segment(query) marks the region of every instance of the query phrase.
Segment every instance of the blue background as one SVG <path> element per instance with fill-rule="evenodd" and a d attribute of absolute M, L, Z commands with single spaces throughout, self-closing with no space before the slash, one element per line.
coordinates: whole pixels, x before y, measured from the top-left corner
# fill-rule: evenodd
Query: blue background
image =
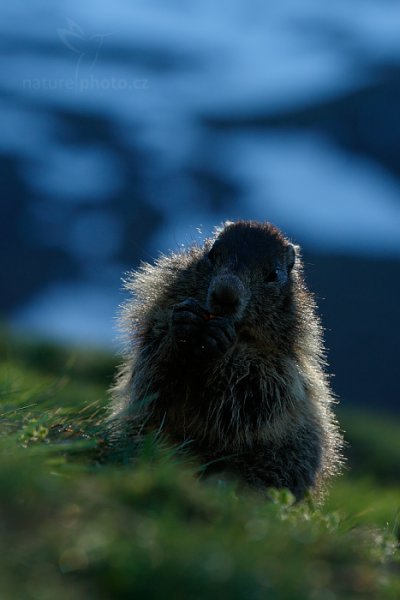
<path fill-rule="evenodd" d="M 285 0 L 276 5 L 254 0 L 193 0 L 92 2 L 33 0 L 28 4 L 19 0 L 0 7 L 0 149 L 2 280 L 0 307 L 3 320 L 13 330 L 76 344 L 111 346 L 117 342 L 115 315 L 123 296 L 120 279 L 126 270 L 167 251 L 203 238 L 225 219 L 249 218 L 272 221 L 303 248 L 308 283 L 317 296 L 323 320 L 335 390 L 343 402 L 400 412 L 398 373 L 400 321 L 398 303 L 400 288 L 400 5 L 393 1 L 340 0 L 329 6 L 310 0 L 295 2 Z"/>

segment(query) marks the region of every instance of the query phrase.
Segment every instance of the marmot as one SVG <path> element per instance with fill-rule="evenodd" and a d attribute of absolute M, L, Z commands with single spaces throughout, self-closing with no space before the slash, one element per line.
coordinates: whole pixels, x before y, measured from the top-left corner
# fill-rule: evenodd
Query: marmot
<path fill-rule="evenodd" d="M 325 372 L 325 361 L 320 324 L 313 297 L 304 284 L 299 247 L 294 245 L 270 222 L 240 221 L 225 223 L 203 246 L 195 245 L 181 252 L 161 257 L 153 265 L 144 264 L 125 281 L 125 286 L 133 295 L 123 308 L 122 324 L 130 339 L 124 361 L 113 389 L 111 425 L 114 435 L 130 435 L 139 429 L 161 431 L 174 443 L 190 442 L 190 446 L 203 463 L 235 474 L 253 487 L 263 490 L 287 487 L 299 501 L 308 490 L 314 490 L 340 467 L 342 439 L 331 406 L 333 399 Z"/>

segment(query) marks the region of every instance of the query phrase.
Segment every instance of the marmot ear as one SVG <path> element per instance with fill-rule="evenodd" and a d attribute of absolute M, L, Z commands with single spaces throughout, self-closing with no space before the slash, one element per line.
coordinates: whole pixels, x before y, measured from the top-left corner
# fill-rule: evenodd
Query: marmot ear
<path fill-rule="evenodd" d="M 233 223 L 235 222 L 228 220 L 223 223 L 223 228 L 227 228 L 235 224 Z"/>
<path fill-rule="evenodd" d="M 286 266 L 289 273 L 292 269 L 294 265 L 296 260 L 297 250 L 296 246 L 292 244 L 289 244 L 286 248 Z"/>
<path fill-rule="evenodd" d="M 232 221 L 226 221 L 215 227 L 214 228 L 214 236 L 217 237 L 227 228 L 234 224 L 234 222 Z"/>

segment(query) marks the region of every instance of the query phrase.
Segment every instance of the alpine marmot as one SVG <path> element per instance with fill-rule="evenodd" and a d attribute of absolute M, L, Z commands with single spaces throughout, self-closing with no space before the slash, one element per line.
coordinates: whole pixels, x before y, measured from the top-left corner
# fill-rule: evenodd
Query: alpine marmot
<path fill-rule="evenodd" d="M 139 431 L 160 431 L 173 443 L 190 442 L 190 447 L 203 464 L 234 474 L 257 489 L 287 488 L 300 500 L 308 490 L 318 489 L 340 467 L 342 439 L 331 406 L 333 400 L 325 370 L 325 360 L 320 323 L 313 297 L 305 286 L 299 249 L 283 236 L 280 230 L 268 222 L 240 221 L 234 223 L 228 222 L 201 246 L 195 245 L 183 251 L 159 258 L 154 265 L 144 264 L 126 280 L 125 285 L 132 295 L 122 310 L 122 325 L 129 338 L 124 361 L 113 389 L 113 409 L 110 422 L 114 437 L 127 436 Z"/>

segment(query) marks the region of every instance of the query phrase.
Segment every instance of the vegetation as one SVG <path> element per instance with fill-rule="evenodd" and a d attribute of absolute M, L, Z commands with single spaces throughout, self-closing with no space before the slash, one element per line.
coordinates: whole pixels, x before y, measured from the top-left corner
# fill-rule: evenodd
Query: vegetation
<path fill-rule="evenodd" d="M 271 492 L 269 503 L 250 492 L 238 491 L 233 483 L 201 480 L 201 469 L 186 454 L 167 447 L 159 438 L 147 437 L 133 459 L 109 456 L 103 436 L 102 420 L 115 363 L 110 357 L 94 352 L 73 352 L 48 345 L 14 341 L 3 335 L 0 345 L 1 366 L 0 387 L 0 529 L 0 600 L 59 600 L 145 598 L 201 599 L 205 598 L 319 600 L 350 599 L 398 599 L 400 595 L 399 521 L 400 499 L 400 447 L 399 424 L 385 418 L 342 410 L 340 419 L 347 433 L 349 465 L 345 475 L 334 482 L 324 506 L 315 506 L 311 500 L 295 506 L 289 492 Z"/>

